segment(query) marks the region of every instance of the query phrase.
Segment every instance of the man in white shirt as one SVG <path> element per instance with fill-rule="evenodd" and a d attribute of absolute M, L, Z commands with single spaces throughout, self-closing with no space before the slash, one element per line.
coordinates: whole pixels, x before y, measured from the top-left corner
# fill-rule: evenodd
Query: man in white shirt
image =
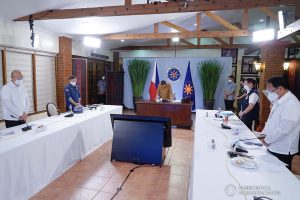
<path fill-rule="evenodd" d="M 30 106 L 30 102 L 28 94 L 24 86 L 23 81 L 23 76 L 20 70 L 14 70 L 11 74 L 11 80 L 7 84 L 3 86 L 1 91 L 2 109 L 2 116 L 5 121 L 5 124 L 7 128 L 20 125 L 25 123 L 28 117 L 28 113 Z"/>
<path fill-rule="evenodd" d="M 293 156 L 298 152 L 300 125 L 300 103 L 296 96 L 288 90 L 288 83 L 284 78 L 280 77 L 273 77 L 268 80 L 267 87 L 269 92 L 273 91 L 278 95 L 278 100 L 273 102 L 273 105 L 266 124 L 262 132 L 266 137 L 263 142 L 268 148 L 269 152 L 285 163 L 286 163 L 288 168 L 290 169 Z"/>
<path fill-rule="evenodd" d="M 238 115 L 239 115 L 241 119 L 247 127 L 251 130 L 252 130 L 252 125 L 253 121 L 257 121 L 259 117 L 259 99 L 258 92 L 256 88 L 256 80 L 250 78 L 245 79 L 244 88 L 247 92 L 246 96 L 244 98 L 241 102 L 240 104 L 241 108 L 241 110 Z"/>

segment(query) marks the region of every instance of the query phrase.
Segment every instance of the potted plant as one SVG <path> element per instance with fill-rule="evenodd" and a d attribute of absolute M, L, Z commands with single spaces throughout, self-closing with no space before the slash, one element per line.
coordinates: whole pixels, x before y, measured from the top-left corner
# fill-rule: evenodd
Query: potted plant
<path fill-rule="evenodd" d="M 210 59 L 198 63 L 198 73 L 200 80 L 202 84 L 203 94 L 203 101 L 205 109 L 212 110 L 214 106 L 215 98 L 215 94 L 219 79 L 221 74 L 223 70 L 223 67 L 219 61 L 215 59 Z"/>
<path fill-rule="evenodd" d="M 146 80 L 150 70 L 150 65 L 151 65 L 150 61 L 145 60 L 133 59 L 128 62 L 128 69 L 130 76 L 132 85 L 133 97 L 134 110 L 136 111 L 136 106 L 135 102 L 138 100 L 143 99 L 143 93 Z"/>

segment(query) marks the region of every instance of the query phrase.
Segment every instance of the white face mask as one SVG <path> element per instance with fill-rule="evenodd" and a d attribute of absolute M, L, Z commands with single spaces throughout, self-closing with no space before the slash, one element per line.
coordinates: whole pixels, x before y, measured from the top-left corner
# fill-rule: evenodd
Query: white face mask
<path fill-rule="evenodd" d="M 77 84 L 75 83 L 77 82 L 73 81 L 69 83 L 74 86 Z"/>
<path fill-rule="evenodd" d="M 244 85 L 244 89 L 248 92 L 247 93 L 251 90 L 249 86 L 248 85 Z"/>
<path fill-rule="evenodd" d="M 230 83 L 233 81 L 230 79 L 227 81 Z"/>
<path fill-rule="evenodd" d="M 17 79 L 15 82 L 16 85 L 19 86 L 23 84 L 23 79 L 19 79 L 21 80 Z"/>
<path fill-rule="evenodd" d="M 267 97 L 269 101 L 273 104 L 273 101 L 274 103 L 277 99 L 278 101 L 278 97 L 277 93 L 273 92 L 268 92 L 268 96 Z"/>

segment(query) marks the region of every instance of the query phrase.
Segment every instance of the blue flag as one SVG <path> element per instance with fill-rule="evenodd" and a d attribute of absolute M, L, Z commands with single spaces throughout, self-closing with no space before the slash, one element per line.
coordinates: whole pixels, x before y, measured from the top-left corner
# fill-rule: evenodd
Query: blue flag
<path fill-rule="evenodd" d="M 192 109 L 193 110 L 195 110 L 195 93 L 192 79 L 191 75 L 190 66 L 190 62 L 189 62 L 187 70 L 185 79 L 183 89 L 183 93 L 182 98 L 191 98 L 189 99 L 193 102 Z"/>
<path fill-rule="evenodd" d="M 156 64 L 156 71 L 155 69 L 156 73 L 156 74 L 155 78 L 156 76 L 155 83 L 156 88 L 158 88 L 159 82 L 160 84 L 158 71 L 157 66 L 157 62 Z"/>

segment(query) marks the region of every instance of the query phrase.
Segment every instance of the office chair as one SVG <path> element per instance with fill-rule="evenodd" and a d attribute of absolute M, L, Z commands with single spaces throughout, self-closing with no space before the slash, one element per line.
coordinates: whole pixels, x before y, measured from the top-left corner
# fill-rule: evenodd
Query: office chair
<path fill-rule="evenodd" d="M 48 117 L 55 116 L 53 115 L 58 115 L 60 114 L 57 108 L 56 104 L 55 104 L 51 102 L 47 104 L 46 107 Z"/>

